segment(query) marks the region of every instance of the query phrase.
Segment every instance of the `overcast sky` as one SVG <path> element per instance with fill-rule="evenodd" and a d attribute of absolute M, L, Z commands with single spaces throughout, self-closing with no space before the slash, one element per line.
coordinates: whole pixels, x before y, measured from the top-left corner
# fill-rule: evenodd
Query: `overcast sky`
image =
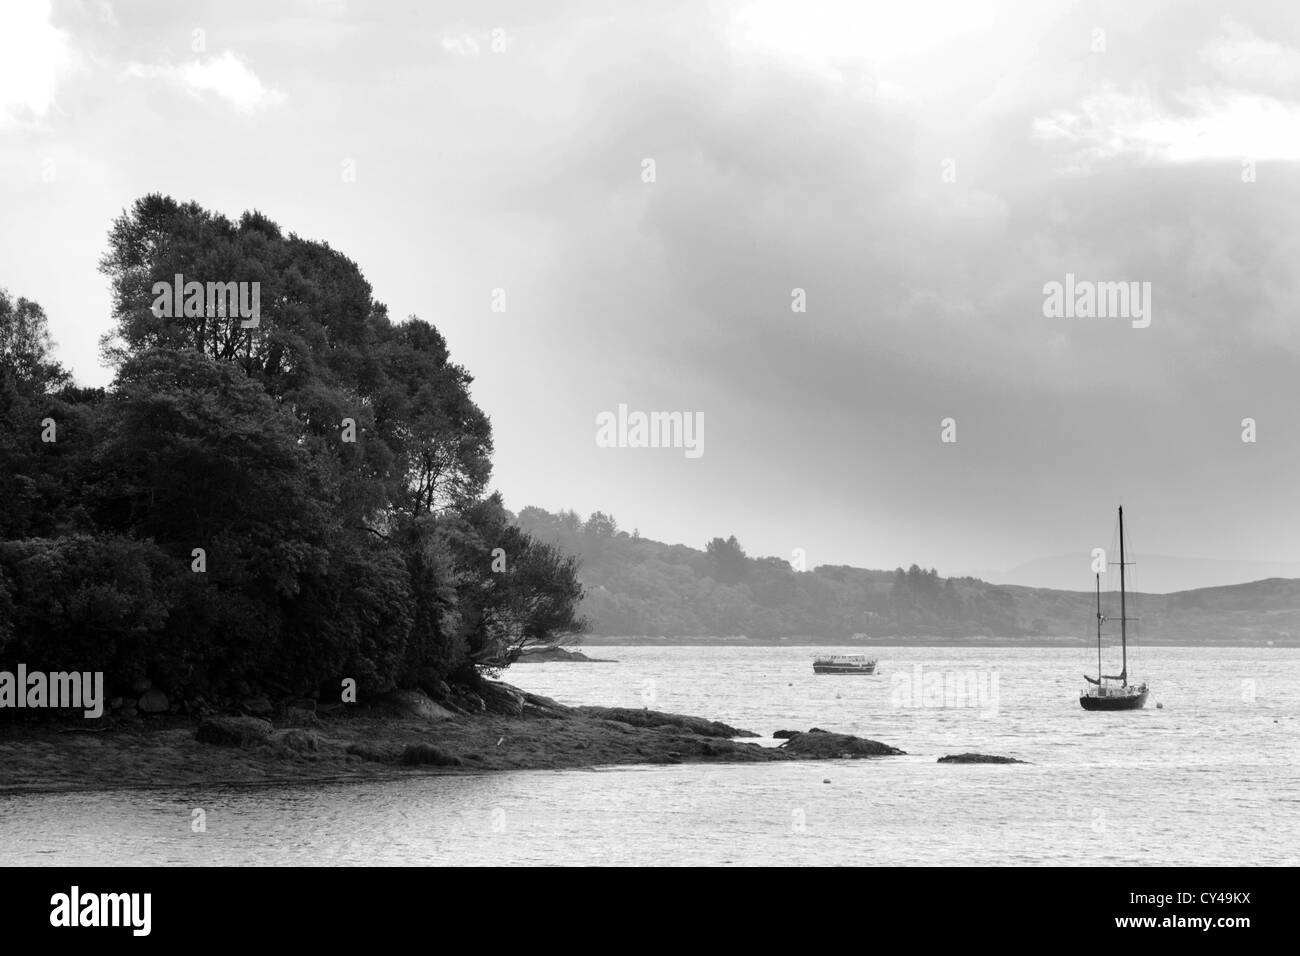
<path fill-rule="evenodd" d="M 695 545 L 734 532 L 751 553 L 884 568 L 915 561 L 956 575 L 1080 551 L 1080 589 L 1088 586 L 1088 549 L 1108 542 L 1116 503 L 1125 503 L 1135 548 L 1169 555 L 1300 561 L 1300 201 L 1300 5 L 1292 3 L 710 3 L 694 2 L 111 3 L 0 4 L 0 286 L 45 306 L 61 358 L 85 384 L 107 384 L 96 341 L 110 323 L 108 285 L 96 268 L 112 217 L 152 190 L 236 216 L 254 207 L 301 236 L 324 240 L 355 259 L 394 318 L 416 313 L 441 329 L 495 427 L 495 482 L 509 505 L 605 511 L 649 537 Z M 595 418 L 618 407 L 704 414 L 704 451 L 597 447 Z M 1079 280 L 1151 282 L 1151 322 L 1044 316 L 1044 284 Z M 792 289 L 805 289 L 807 312 L 792 312 Z M 941 442 L 942 419 L 954 418 L 956 442 Z M 1257 442 L 1241 441 L 1246 417 L 1256 419 Z M 493 289 L 505 290 L 505 312 L 492 311 Z"/>

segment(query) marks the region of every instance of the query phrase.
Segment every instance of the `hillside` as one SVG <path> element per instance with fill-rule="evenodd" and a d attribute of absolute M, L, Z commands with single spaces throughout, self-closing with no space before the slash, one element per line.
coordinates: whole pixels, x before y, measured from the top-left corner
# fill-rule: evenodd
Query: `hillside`
<path fill-rule="evenodd" d="M 618 529 L 614 519 L 597 511 L 584 521 L 574 512 L 551 513 L 530 506 L 514 519 L 523 531 L 581 557 L 579 578 L 587 589 L 581 611 L 592 622 L 591 643 L 742 639 L 758 643 L 798 642 L 855 643 L 854 635 L 867 634 L 874 640 L 934 642 L 1076 643 L 1092 639 L 1096 598 L 1092 593 L 993 584 L 971 577 L 943 578 L 916 565 L 887 571 L 824 565 L 799 573 L 780 557 L 749 557 L 735 538 L 714 538 L 701 549 L 650 540 Z M 1140 639 L 1146 644 L 1300 645 L 1300 580 L 1273 578 L 1244 584 L 1163 594 L 1132 594 Z M 1103 593 L 1103 612 L 1118 617 L 1117 596 Z"/>

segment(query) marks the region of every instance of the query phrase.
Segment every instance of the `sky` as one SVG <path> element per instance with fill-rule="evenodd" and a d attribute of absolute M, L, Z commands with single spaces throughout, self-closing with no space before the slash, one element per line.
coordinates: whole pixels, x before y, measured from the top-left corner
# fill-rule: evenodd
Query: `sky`
<path fill-rule="evenodd" d="M 805 554 L 808 565 L 936 566 L 942 574 L 985 573 L 1076 552 L 1085 589 L 1092 547 L 1107 545 L 1121 502 L 1135 551 L 1237 561 L 1300 562 L 1300 288 L 1300 5 L 1290 3 L 1108 2 L 576 2 L 38 2 L 0 3 L 0 286 L 43 305 L 60 358 L 84 384 L 108 385 L 97 342 L 112 322 L 108 281 L 97 269 L 111 221 L 142 194 L 160 192 L 234 216 L 258 208 L 290 232 L 328 242 L 356 261 L 393 317 L 417 315 L 440 328 L 495 428 L 494 483 L 509 506 L 610 512 L 625 531 L 695 546 L 734 533 L 752 556 Z M 595 422 L 621 406 L 702 418 L 703 450 L 601 446 Z M 1147 317 L 1047 314 L 1045 288 L 1066 281 L 1139 283 Z"/>

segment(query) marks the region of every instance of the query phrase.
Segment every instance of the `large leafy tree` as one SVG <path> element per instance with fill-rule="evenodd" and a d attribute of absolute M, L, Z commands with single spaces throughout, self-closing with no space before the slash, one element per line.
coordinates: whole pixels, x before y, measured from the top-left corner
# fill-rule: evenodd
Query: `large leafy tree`
<path fill-rule="evenodd" d="M 444 337 L 422 319 L 393 323 L 354 262 L 327 245 L 287 234 L 261 212 L 247 212 L 236 221 L 193 204 L 150 194 L 114 221 L 101 267 L 112 283 L 115 322 L 102 347 L 117 376 L 108 394 L 76 389 L 51 356 L 44 315 L 36 304 L 0 295 L 0 445 L 9 509 L 0 530 L 13 543 L 0 552 L 0 652 L 35 615 L 47 619 L 41 646 L 67 648 L 77 627 L 89 622 L 113 640 L 76 645 L 124 678 L 146 670 L 175 684 L 215 691 L 248 684 L 299 692 L 348 675 L 375 689 L 506 661 L 523 642 L 563 638 L 580 627 L 575 562 L 514 527 L 498 498 L 485 498 L 493 440 L 488 419 L 470 398 L 471 376 L 451 360 Z M 260 312 L 255 329 L 227 309 L 159 309 L 158 283 L 170 289 L 179 275 L 182 283 L 258 283 Z M 106 563 L 74 593 L 88 595 L 56 610 L 35 589 L 43 569 L 67 578 L 97 560 Z M 58 445 L 41 443 L 38 425 L 51 416 L 59 423 Z M 489 567 L 496 547 L 509 550 L 510 571 L 499 575 Z"/>

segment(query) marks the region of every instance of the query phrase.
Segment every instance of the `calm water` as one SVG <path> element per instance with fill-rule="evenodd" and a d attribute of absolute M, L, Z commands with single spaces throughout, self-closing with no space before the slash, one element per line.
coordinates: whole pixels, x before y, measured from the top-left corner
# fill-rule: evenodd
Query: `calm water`
<path fill-rule="evenodd" d="M 0 862 L 67 864 L 836 864 L 1061 864 L 1092 863 L 1297 865 L 1300 856 L 1300 650 L 1145 648 L 1140 664 L 1154 686 L 1146 711 L 1123 714 L 1087 714 L 1076 703 L 1082 671 L 1094 669 L 1085 650 L 879 648 L 881 674 L 871 677 L 812 675 L 813 648 L 616 648 L 592 649 L 619 665 L 537 664 L 514 667 L 509 681 L 565 702 L 636 706 L 713 717 L 763 734 L 813 726 L 863 735 L 902 747 L 910 756 L 877 760 L 726 766 L 685 765 L 556 772 L 527 772 L 281 788 L 180 788 L 168 791 L 0 797 Z M 1017 756 L 1028 766 L 939 766 L 937 756 L 969 750 Z M 983 694 L 967 705 L 936 687 L 930 673 L 983 683 Z M 207 832 L 191 833 L 191 811 L 206 812 Z"/>

